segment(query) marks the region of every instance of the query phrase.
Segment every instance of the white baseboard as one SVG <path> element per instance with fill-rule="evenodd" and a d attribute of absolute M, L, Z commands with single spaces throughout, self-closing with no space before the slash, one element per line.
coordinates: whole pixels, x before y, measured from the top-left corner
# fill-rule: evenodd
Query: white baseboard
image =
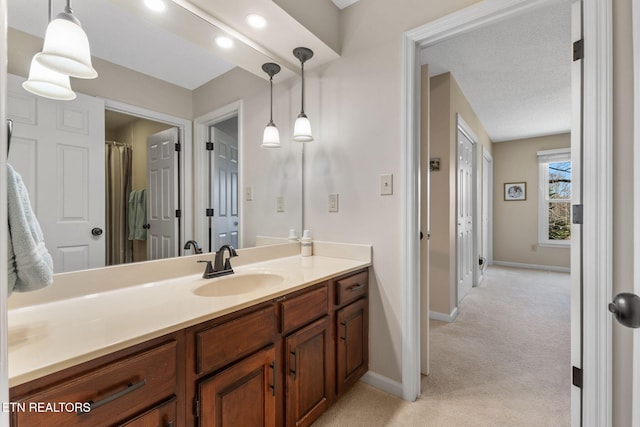
<path fill-rule="evenodd" d="M 402 398 L 402 384 L 389 378 L 376 373 L 371 371 L 367 371 L 360 380 L 361 381 L 372 386 L 397 397 Z"/>
<path fill-rule="evenodd" d="M 539 265 L 533 264 L 519 263 L 499 261 L 494 261 L 493 264 L 499 266 L 519 268 L 540 270 L 561 272 L 570 273 L 570 268 L 568 267 L 555 266 Z"/>
<path fill-rule="evenodd" d="M 451 323 L 457 318 L 458 311 L 457 307 L 453 309 L 453 310 L 449 315 L 430 310 L 429 313 L 429 318 L 432 319 L 444 322 Z"/>

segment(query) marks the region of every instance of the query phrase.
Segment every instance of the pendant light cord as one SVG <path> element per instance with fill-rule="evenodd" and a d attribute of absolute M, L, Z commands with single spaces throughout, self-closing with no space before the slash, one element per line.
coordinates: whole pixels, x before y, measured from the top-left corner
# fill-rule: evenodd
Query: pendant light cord
<path fill-rule="evenodd" d="M 305 88 L 304 81 L 304 63 L 302 60 L 301 65 L 301 71 L 302 97 L 301 114 L 304 114 L 305 94 L 304 86 Z"/>
<path fill-rule="evenodd" d="M 272 84 L 273 75 L 270 75 L 270 124 L 273 124 L 273 100 L 273 82 Z"/>
<path fill-rule="evenodd" d="M 70 4 L 70 0 L 67 0 L 66 3 L 65 12 L 70 13 L 71 15 L 72 11 Z"/>

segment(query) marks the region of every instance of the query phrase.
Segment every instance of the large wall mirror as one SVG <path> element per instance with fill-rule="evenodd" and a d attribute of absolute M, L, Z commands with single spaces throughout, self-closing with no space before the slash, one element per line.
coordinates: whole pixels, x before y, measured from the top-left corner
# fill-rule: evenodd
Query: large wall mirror
<path fill-rule="evenodd" d="M 185 243 L 194 239 L 204 252 L 213 251 L 223 243 L 243 248 L 285 239 L 290 229 L 302 232 L 302 146 L 284 138 L 280 149 L 261 149 L 262 131 L 269 118 L 268 76 L 260 74 L 260 64 L 274 60 L 236 39 L 228 51 L 216 44 L 216 38 L 226 34 L 203 16 L 199 16 L 168 0 L 162 13 L 147 9 L 142 1 L 112 0 L 75 1 L 70 4 L 88 36 L 98 77 L 92 80 L 70 79 L 77 98 L 71 101 L 58 101 L 31 95 L 20 86 L 27 77 L 32 56 L 41 50 L 49 16 L 48 3 L 41 0 L 8 0 L 8 116 L 15 124 L 8 162 L 22 175 L 57 273 L 192 254 L 193 246 L 185 250 Z M 52 0 L 52 15 L 62 11 L 67 0 Z M 296 75 L 283 64 L 282 80 Z"/>

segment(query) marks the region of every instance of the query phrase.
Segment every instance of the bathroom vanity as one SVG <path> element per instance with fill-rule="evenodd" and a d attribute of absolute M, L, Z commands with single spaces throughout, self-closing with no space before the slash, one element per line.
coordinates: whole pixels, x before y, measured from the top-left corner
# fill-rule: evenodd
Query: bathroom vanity
<path fill-rule="evenodd" d="M 213 292 L 216 281 L 191 278 L 183 279 L 183 290 L 177 280 L 165 285 L 164 295 L 173 295 L 176 303 L 160 307 L 170 319 L 172 308 L 184 310 L 189 304 L 181 301 L 177 289 L 182 289 L 194 303 L 191 317 L 170 327 L 162 327 L 158 336 L 151 332 L 136 338 L 133 344 L 75 364 L 70 360 L 49 366 L 27 381 L 28 375 L 16 376 L 18 384 L 11 384 L 10 397 L 15 410 L 10 414 L 13 426 L 64 425 L 106 426 L 110 425 L 141 426 L 228 426 L 251 425 L 278 426 L 308 426 L 347 391 L 368 370 L 368 310 L 369 262 L 337 259 L 319 256 L 307 258 L 295 256 L 238 269 L 234 285 L 246 287 L 244 276 L 260 281 L 260 274 L 273 275 L 286 271 L 290 274 L 281 283 L 265 285 L 257 291 L 242 289 L 243 298 L 222 287 Z M 209 301 L 210 313 L 202 315 L 201 300 Z M 157 300 L 151 295 L 147 303 L 157 305 Z"/>

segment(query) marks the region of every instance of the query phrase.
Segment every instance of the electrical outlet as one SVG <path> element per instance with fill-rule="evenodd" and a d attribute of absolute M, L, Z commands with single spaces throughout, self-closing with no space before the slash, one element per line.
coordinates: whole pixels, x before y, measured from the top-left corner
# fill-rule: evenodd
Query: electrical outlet
<path fill-rule="evenodd" d="M 392 195 L 393 193 L 393 175 L 391 174 L 380 175 L 380 195 Z"/>
<path fill-rule="evenodd" d="M 245 190 L 245 200 L 248 201 L 252 201 L 253 199 L 253 187 L 251 186 L 247 186 Z"/>
<path fill-rule="evenodd" d="M 283 212 L 285 211 L 284 202 L 284 198 L 283 196 L 279 196 L 276 201 L 277 207 L 277 212 Z"/>
<path fill-rule="evenodd" d="M 331 212 L 338 212 L 339 210 L 339 195 L 336 193 L 332 194 L 329 194 L 328 203 L 329 207 L 328 211 Z"/>

